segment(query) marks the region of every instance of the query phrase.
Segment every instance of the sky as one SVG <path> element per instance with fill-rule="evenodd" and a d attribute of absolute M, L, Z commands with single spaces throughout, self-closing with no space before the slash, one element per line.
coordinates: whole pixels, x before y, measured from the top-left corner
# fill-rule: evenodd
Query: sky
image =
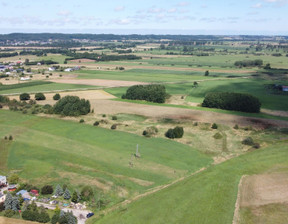
<path fill-rule="evenodd" d="M 0 33 L 25 32 L 48 32 L 71 33 L 103 33 L 126 34 L 189 34 L 236 35 L 240 34 L 261 35 L 288 35 L 288 0 L 186 0 L 188 1 L 171 0 L 71 0 L 0 0 Z"/>

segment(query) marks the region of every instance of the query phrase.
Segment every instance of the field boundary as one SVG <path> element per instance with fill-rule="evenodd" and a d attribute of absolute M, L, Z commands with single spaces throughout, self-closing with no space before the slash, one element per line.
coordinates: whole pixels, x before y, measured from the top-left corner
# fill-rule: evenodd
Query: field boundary
<path fill-rule="evenodd" d="M 204 171 L 208 168 L 207 167 L 203 167 L 198 170 L 188 175 L 175 180 L 167 184 L 158 186 L 149 190 L 130 199 L 126 199 L 126 200 L 115 205 L 102 211 L 98 214 L 97 215 L 94 220 L 99 218 L 103 215 L 107 215 L 109 213 L 121 208 L 121 207 L 126 206 L 129 204 L 142 198 L 158 192 L 167 188 L 175 184 L 185 180 L 188 178 Z"/>
<path fill-rule="evenodd" d="M 238 185 L 238 189 L 237 198 L 236 200 L 234 213 L 233 220 L 232 224 L 239 224 L 240 218 L 239 212 L 240 208 L 240 200 L 241 194 L 240 190 L 242 186 L 243 182 L 243 179 L 248 175 L 243 175 L 240 180 Z"/>

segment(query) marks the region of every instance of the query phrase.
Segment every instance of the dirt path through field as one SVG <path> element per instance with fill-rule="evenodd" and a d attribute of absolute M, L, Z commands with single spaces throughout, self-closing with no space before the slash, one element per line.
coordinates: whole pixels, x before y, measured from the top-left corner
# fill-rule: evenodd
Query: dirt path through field
<path fill-rule="evenodd" d="M 155 187 L 146 192 L 142 194 L 140 194 L 130 199 L 128 199 L 107 209 L 106 209 L 99 213 L 97 217 L 99 217 L 103 214 L 107 214 L 129 204 L 142 198 L 160 191 L 169 187 L 190 177 L 201 172 L 202 172 L 208 168 L 204 167 L 197 171 L 187 176 L 179 178 L 168 184 Z"/>
<path fill-rule="evenodd" d="M 147 84 L 148 83 L 133 81 L 128 81 L 114 80 L 96 79 L 70 79 L 63 78 L 59 79 L 52 79 L 48 80 L 57 83 L 76 84 L 88 85 L 92 85 L 106 87 L 123 87 L 135 85 Z"/>
<path fill-rule="evenodd" d="M 207 69 L 207 68 L 184 67 L 161 66 L 153 65 L 141 65 L 137 64 L 133 65 L 129 64 L 130 65 L 126 65 L 122 62 L 123 63 L 119 64 L 118 65 L 116 61 L 115 64 L 96 64 L 98 63 L 92 64 L 85 64 L 85 68 L 90 69 L 97 70 L 99 67 L 112 69 L 116 67 L 122 67 L 124 66 L 126 70 L 131 69 L 152 69 L 159 70 L 188 71 L 200 71 L 204 73 Z M 215 72 L 216 73 L 225 73 L 244 74 L 250 74 L 254 73 L 254 71 L 241 69 L 230 69 L 224 70 L 226 69 L 209 69 L 210 74 L 211 73 Z M 72 63 L 68 65 L 72 67 L 74 66 L 78 66 L 82 64 L 80 63 Z"/>
<path fill-rule="evenodd" d="M 215 112 L 197 110 L 173 107 L 158 106 L 142 104 L 138 104 L 127 102 L 118 101 L 110 100 L 90 100 L 91 104 L 96 114 L 119 114 L 117 113 L 135 114 L 155 118 L 186 119 L 192 121 L 211 123 L 217 122 L 217 123 L 226 125 L 233 126 L 237 124 L 241 126 L 250 126 L 261 128 L 266 128 L 271 126 L 284 127 L 288 127 L 288 121 L 273 120 L 258 118 L 254 118 L 228 114 L 224 114 Z"/>

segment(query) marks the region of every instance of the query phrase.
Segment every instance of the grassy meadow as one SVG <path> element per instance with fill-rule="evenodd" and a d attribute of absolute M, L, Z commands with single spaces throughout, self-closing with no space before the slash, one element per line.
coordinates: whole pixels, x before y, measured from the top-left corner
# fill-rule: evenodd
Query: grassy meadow
<path fill-rule="evenodd" d="M 209 167 L 208 169 L 170 187 L 141 199 L 105 216 L 99 220 L 95 219 L 87 223 L 127 223 L 125 224 L 134 223 L 195 223 L 208 224 L 212 223 L 219 224 L 231 223 L 233 218 L 234 211 L 238 188 L 238 183 L 242 175 L 248 175 L 268 172 L 272 170 L 275 172 L 288 172 L 288 150 L 287 140 L 270 147 L 252 152 L 227 161 L 221 164 Z"/>
<path fill-rule="evenodd" d="M 41 81 L 31 81 L 31 82 L 9 85 L 0 85 L 0 95 L 3 94 L 18 94 L 26 92 L 26 93 L 47 92 L 53 91 L 70 90 L 97 88 L 96 86 L 83 85 L 79 84 L 73 84 L 57 83 Z"/>
<path fill-rule="evenodd" d="M 2 170 L 18 172 L 22 181 L 34 184 L 40 187 L 48 183 L 56 185 L 65 183 L 76 188 L 85 185 L 92 185 L 96 191 L 103 191 L 110 199 L 114 203 L 122 198 L 137 194 L 157 185 L 166 183 L 195 171 L 210 164 L 212 160 L 209 156 L 205 155 L 190 147 L 173 141 L 157 138 L 149 139 L 132 134 L 100 128 L 68 121 L 40 117 L 2 110 L 0 114 L 0 134 L 2 139 L 6 136 L 13 135 L 14 141 L 6 144 L 8 152 L 2 152 L 6 159 L 7 168 L 2 166 Z M 131 156 L 136 150 L 136 144 L 139 144 L 139 150 L 142 158 L 137 159 Z M 133 168 L 128 164 L 133 162 Z M 1 160 L 5 161 L 3 156 Z"/>

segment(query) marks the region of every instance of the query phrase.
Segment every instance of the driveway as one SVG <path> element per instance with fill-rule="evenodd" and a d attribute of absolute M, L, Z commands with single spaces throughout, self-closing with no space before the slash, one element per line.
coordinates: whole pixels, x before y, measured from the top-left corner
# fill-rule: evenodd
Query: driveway
<path fill-rule="evenodd" d="M 86 210 L 74 209 L 70 208 L 66 208 L 60 207 L 60 209 L 66 212 L 71 211 L 73 212 L 74 216 L 76 216 L 78 221 L 78 224 L 85 224 L 86 220 L 87 220 L 86 215 L 92 211 Z M 53 210 L 57 207 L 55 205 L 45 204 L 47 203 L 36 202 L 37 206 L 43 206 L 48 209 Z"/>

